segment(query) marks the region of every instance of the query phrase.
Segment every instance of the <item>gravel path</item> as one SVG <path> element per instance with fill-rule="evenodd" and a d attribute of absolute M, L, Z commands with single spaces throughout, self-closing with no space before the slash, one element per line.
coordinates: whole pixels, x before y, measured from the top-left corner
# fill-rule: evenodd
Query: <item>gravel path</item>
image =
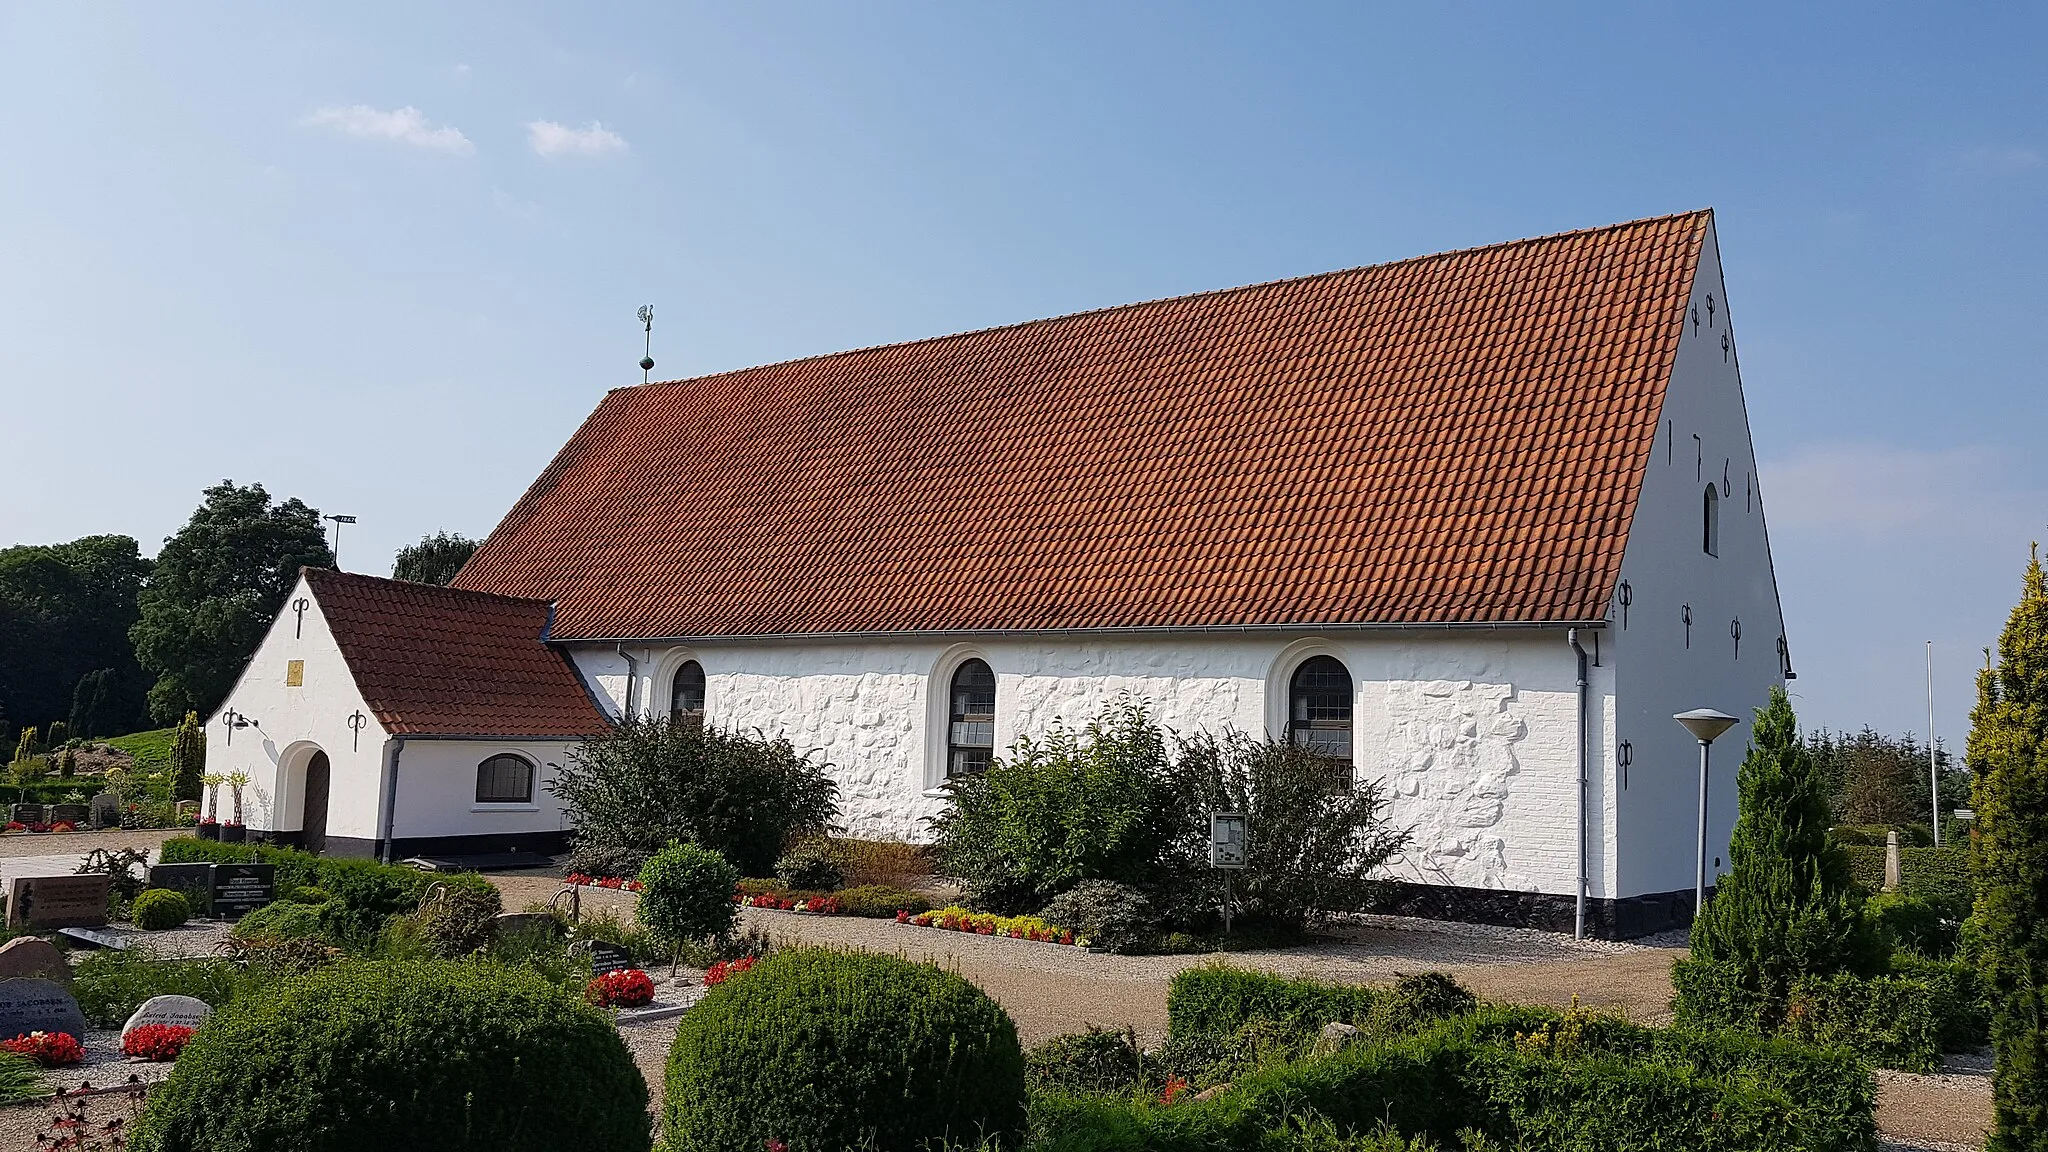
<path fill-rule="evenodd" d="M 191 829 L 114 829 L 92 832 L 32 834 L 28 833 L 0 835 L 0 861 L 17 857 L 82 857 L 93 849 L 130 847 L 154 851 L 165 839 L 191 833 Z"/>

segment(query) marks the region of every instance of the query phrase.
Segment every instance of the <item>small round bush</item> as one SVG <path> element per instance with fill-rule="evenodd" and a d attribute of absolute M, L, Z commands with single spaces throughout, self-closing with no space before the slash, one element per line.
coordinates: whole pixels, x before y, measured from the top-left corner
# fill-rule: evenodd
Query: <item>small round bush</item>
<path fill-rule="evenodd" d="M 913 1149 L 950 1143 L 973 1148 L 986 1138 L 1013 1148 L 1024 1123 L 1024 1064 L 1014 1025 L 1000 1006 L 962 977 L 893 957 L 820 949 L 782 951 L 758 963 L 744 978 L 722 982 L 682 1018 L 667 1069 L 666 1130 L 673 1152 L 724 1152 L 786 1144 L 791 1152 L 837 1152 L 848 1148 Z"/>
<path fill-rule="evenodd" d="M 316 937 L 323 935 L 323 919 L 320 907 L 292 902 L 273 902 L 247 914 L 231 929 L 234 936 L 246 939 L 295 939 Z"/>
<path fill-rule="evenodd" d="M 167 889 L 147 889 L 137 895 L 131 909 L 131 918 L 137 926 L 146 930 L 161 930 L 179 927 L 189 920 L 191 913 L 190 903 L 183 892 Z"/>
<path fill-rule="evenodd" d="M 129 1146 L 139 1152 L 198 1152 L 211 1149 L 292 1149 L 313 1152 L 409 1147 L 445 1152 L 646 1152 L 651 1146 L 645 1085 L 606 1013 L 582 1003 L 574 994 L 528 970 L 484 962 L 345 963 L 227 1003 L 192 1037 L 168 1081 L 150 1094 Z"/>
<path fill-rule="evenodd" d="M 637 919 L 656 937 L 673 946 L 729 933 L 736 913 L 733 897 L 739 878 L 737 870 L 718 853 L 695 845 L 672 841 L 648 859 L 638 877 L 643 887 L 638 902 Z"/>
<path fill-rule="evenodd" d="M 817 845 L 805 845 L 784 855 L 776 865 L 776 877 L 785 887 L 800 891 L 832 892 L 842 887 L 845 881 L 844 870 L 825 847 Z"/>
<path fill-rule="evenodd" d="M 1091 943 L 1116 952 L 1127 952 L 1136 949 L 1158 931 L 1158 918 L 1146 896 L 1134 887 L 1108 880 L 1083 880 L 1053 899 L 1039 914 L 1040 918 L 1060 928 L 1071 930 Z"/>

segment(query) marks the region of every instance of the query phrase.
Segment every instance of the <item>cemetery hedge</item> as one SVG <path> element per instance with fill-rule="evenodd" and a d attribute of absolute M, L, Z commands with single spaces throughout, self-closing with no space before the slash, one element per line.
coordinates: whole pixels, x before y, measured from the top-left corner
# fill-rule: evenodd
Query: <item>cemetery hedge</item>
<path fill-rule="evenodd" d="M 406 866 L 386 865 L 365 859 L 318 856 L 298 850 L 259 845 L 233 844 L 182 837 L 164 841 L 159 859 L 161 863 L 267 863 L 275 866 L 275 890 L 281 894 L 303 887 L 314 887 L 332 894 L 342 906 L 331 914 L 331 920 L 339 929 L 366 935 L 375 933 L 391 915 L 416 911 L 424 894 L 435 884 L 481 891 L 495 888 L 483 877 L 470 873 L 428 873 Z"/>
<path fill-rule="evenodd" d="M 131 1136 L 135 1152 L 188 1152 L 228 1148 L 286 1148 L 316 1152 L 419 1145 L 441 1152 L 646 1152 L 651 1144 L 645 1085 L 607 1015 L 528 969 L 476 961 L 343 963 L 279 986 L 269 993 L 232 999 L 196 1033 L 164 1085 L 152 1092 Z"/>
<path fill-rule="evenodd" d="M 667 1068 L 666 1129 L 669 1152 L 717 1152 L 768 1147 L 777 1140 L 794 1152 L 833 1152 L 853 1148 L 916 1148 L 947 1140 L 970 1147 L 985 1139 L 998 1147 L 1014 1147 L 1026 1119 L 1023 1059 L 1013 1023 L 993 999 L 957 975 L 894 957 L 820 949 L 782 950 L 720 985 L 681 1019 Z"/>
<path fill-rule="evenodd" d="M 95 950 L 87 954 L 74 969 L 72 991 L 88 1021 L 94 1028 L 119 1028 L 142 1003 L 158 995 L 189 995 L 217 1008 L 260 978 L 226 959 L 157 960 L 144 949 L 134 948 L 126 950 Z"/>

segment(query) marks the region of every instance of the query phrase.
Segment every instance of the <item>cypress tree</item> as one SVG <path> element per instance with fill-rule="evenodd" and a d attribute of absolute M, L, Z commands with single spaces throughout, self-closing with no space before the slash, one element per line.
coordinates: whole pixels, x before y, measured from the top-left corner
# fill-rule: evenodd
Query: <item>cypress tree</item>
<path fill-rule="evenodd" d="M 37 728 L 30 726 L 21 730 L 13 759 L 17 763 L 26 761 L 32 758 L 36 751 L 37 735 Z"/>
<path fill-rule="evenodd" d="M 1881 965 L 1861 916 L 1862 899 L 1851 883 L 1847 855 L 1827 838 L 1830 814 L 1825 778 L 1798 731 L 1796 717 L 1783 688 L 1773 688 L 1767 706 L 1756 710 L 1750 747 L 1738 774 L 1739 813 L 1730 844 L 1731 872 L 1721 880 L 1711 902 L 1693 924 L 1690 937 L 1692 960 L 1726 966 L 1763 1013 L 1757 1023 L 1769 1032 L 1780 1025 L 1794 980 L 1803 975 L 1824 975 Z"/>
<path fill-rule="evenodd" d="M 2022 595 L 1999 639 L 1997 664 L 1981 671 L 1966 754 L 1972 770 L 1978 837 L 1974 863 L 1978 894 L 1974 915 L 1982 931 L 1984 976 L 1991 990 L 1996 1064 L 1993 1083 L 1995 1123 L 1986 1152 L 2043 1152 L 2048 1149 L 2048 989 L 2048 586 L 2036 551 L 2024 573 Z"/>
<path fill-rule="evenodd" d="M 70 738 L 69 728 L 64 720 L 52 721 L 49 727 L 46 744 L 49 749 L 54 750 L 61 748 Z"/>
<path fill-rule="evenodd" d="M 172 791 L 174 800 L 199 800 L 205 761 L 205 736 L 200 727 L 196 712 L 188 711 L 173 735 L 171 758 L 174 774 Z"/>

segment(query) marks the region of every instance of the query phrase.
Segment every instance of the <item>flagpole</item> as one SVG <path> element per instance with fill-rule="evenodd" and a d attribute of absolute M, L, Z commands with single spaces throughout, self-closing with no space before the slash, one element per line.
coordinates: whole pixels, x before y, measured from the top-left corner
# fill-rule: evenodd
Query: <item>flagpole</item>
<path fill-rule="evenodd" d="M 1927 701 L 1929 722 L 1928 727 L 1931 815 L 1934 847 L 1941 846 L 1941 834 L 1939 800 L 1939 776 L 1935 742 L 1934 726 L 1935 722 L 1932 683 L 1932 639 L 1926 641 L 1927 661 Z"/>

